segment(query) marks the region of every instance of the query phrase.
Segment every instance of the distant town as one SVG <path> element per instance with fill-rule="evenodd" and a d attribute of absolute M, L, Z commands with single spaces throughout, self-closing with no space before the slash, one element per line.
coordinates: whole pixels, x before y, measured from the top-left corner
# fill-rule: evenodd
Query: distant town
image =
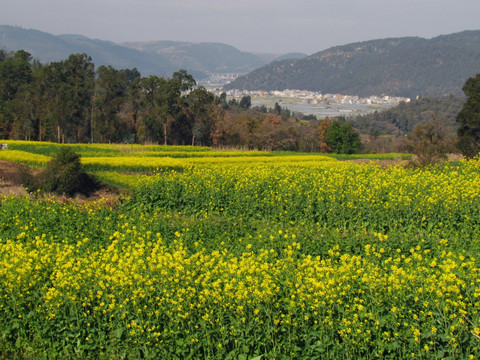
<path fill-rule="evenodd" d="M 268 107 L 273 107 L 275 103 L 279 103 L 283 107 L 306 114 L 313 114 L 319 117 L 345 115 L 358 115 L 392 107 L 397 105 L 401 102 L 409 103 L 412 99 L 405 97 L 398 97 L 387 95 L 372 95 L 368 97 L 360 97 L 356 95 L 334 94 L 325 94 L 318 92 L 294 89 L 288 89 L 280 91 L 272 91 L 256 90 L 252 91 L 244 90 L 233 90 L 223 91 L 222 86 L 236 79 L 241 74 L 235 73 L 229 73 L 227 74 L 217 74 L 213 75 L 205 82 L 202 85 L 217 96 L 224 92 L 226 93 L 228 99 L 234 99 L 239 100 L 245 96 L 250 96 L 251 100 L 252 106 L 259 106 L 264 105 Z"/>
<path fill-rule="evenodd" d="M 303 90 L 293 90 L 288 89 L 281 91 L 264 91 L 258 90 L 254 91 L 242 90 L 229 90 L 225 92 L 228 98 L 240 98 L 244 96 L 250 96 L 253 98 L 264 97 L 269 98 L 273 97 L 294 99 L 298 99 L 300 103 L 309 104 L 324 104 L 328 105 L 339 104 L 355 104 L 378 105 L 397 105 L 401 102 L 410 102 L 411 98 L 399 97 L 395 97 L 386 95 L 378 96 L 374 95 L 364 98 L 354 95 L 332 94 L 323 94 L 320 92 L 315 92 Z M 219 96 L 222 91 L 220 90 L 215 90 L 214 93 Z"/>

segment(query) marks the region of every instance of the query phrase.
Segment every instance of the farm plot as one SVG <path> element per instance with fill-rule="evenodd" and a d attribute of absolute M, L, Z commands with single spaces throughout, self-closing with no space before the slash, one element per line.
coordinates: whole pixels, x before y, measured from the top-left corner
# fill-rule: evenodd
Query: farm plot
<path fill-rule="evenodd" d="M 30 358 L 153 359 L 271 359 L 476 358 L 480 355 L 478 334 L 480 298 L 479 250 L 480 226 L 480 166 L 477 161 L 464 161 L 435 168 L 412 170 L 397 166 L 383 168 L 373 164 L 353 164 L 322 156 L 294 154 L 246 154 L 242 155 L 182 157 L 181 168 L 122 174 L 106 164 L 101 173 L 106 178 L 129 176 L 131 193 L 114 206 L 104 199 L 83 204 L 59 203 L 55 198 L 2 196 L 0 202 L 0 354 L 4 357 Z"/>

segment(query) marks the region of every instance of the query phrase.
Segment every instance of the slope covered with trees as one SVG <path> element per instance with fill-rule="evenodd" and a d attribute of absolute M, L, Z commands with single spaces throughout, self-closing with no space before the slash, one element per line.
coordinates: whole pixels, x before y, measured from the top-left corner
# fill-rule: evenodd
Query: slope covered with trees
<path fill-rule="evenodd" d="M 456 117 L 462 106 L 465 101 L 465 97 L 459 97 L 451 95 L 442 97 L 421 97 L 408 103 L 402 102 L 399 105 L 389 109 L 364 115 L 353 117 L 347 120 L 351 124 L 362 133 L 376 136 L 381 135 L 388 135 L 403 136 L 412 131 L 416 125 L 427 122 L 434 119 L 450 133 L 455 132 L 456 126 Z"/>
<path fill-rule="evenodd" d="M 461 89 L 467 78 L 480 72 L 480 31 L 467 31 L 428 39 L 413 37 L 382 39 L 356 43 L 331 48 L 314 54 L 303 59 L 278 61 L 267 65 L 235 80 L 224 89 L 261 90 L 301 89 L 328 93 L 338 93 L 363 96 L 378 95 L 384 94 L 414 98 L 418 95 L 462 95 Z"/>
<path fill-rule="evenodd" d="M 170 41 L 151 41 L 149 42 L 128 42 L 120 44 L 126 47 L 137 50 L 143 53 L 167 59 L 169 63 L 186 69 L 190 72 L 201 72 L 205 74 L 211 73 L 238 72 L 242 73 L 247 72 L 262 66 L 266 63 L 262 58 L 250 53 L 240 51 L 232 46 L 220 43 L 197 43 Z"/>
<path fill-rule="evenodd" d="M 265 106 L 252 108 L 251 96 L 228 100 L 225 93 L 217 97 L 202 87 L 197 87 L 194 77 L 185 70 L 175 71 L 170 78 L 151 75 L 143 78 L 137 69 L 117 70 L 110 66 L 95 67 L 90 57 L 85 54 L 73 54 L 63 61 L 44 64 L 33 59 L 29 53 L 21 50 L 11 54 L 0 49 L 0 138 L 61 142 L 134 143 L 158 143 L 176 145 L 198 145 L 224 147 L 236 147 L 264 150 L 288 150 L 292 151 L 352 153 L 358 152 L 361 144 L 357 131 L 363 134 L 364 145 L 369 144 L 366 150 L 376 152 L 395 151 L 393 138 L 400 139 L 419 125 L 432 120 L 448 134 L 454 136 L 459 113 L 467 98 L 451 96 L 441 97 L 421 97 L 415 100 L 384 111 L 358 117 L 325 119 L 321 122 L 314 117 L 291 111 L 277 104 L 268 110 Z M 389 135 L 391 145 L 387 147 L 374 142 L 383 135 Z"/>

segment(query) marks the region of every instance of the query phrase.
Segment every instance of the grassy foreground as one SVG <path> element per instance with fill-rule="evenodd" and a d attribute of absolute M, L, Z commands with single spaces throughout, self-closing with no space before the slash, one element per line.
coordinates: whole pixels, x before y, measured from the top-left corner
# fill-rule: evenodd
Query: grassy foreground
<path fill-rule="evenodd" d="M 115 207 L 104 200 L 77 205 L 39 197 L 0 197 L 0 357 L 24 359 L 50 358 L 109 359 L 379 359 L 458 359 L 479 358 L 480 237 L 480 166 L 478 161 L 464 161 L 435 168 L 412 170 L 397 166 L 383 168 L 373 164 L 356 164 L 321 155 L 249 152 L 223 152 L 210 149 L 100 145 L 77 146 L 86 167 L 104 180 L 132 189 Z M 0 152 L 0 159 L 10 156 L 21 163 L 24 155 L 34 166 L 43 166 L 59 145 L 52 144 L 9 142 L 9 150 Z M 398 153 L 382 157 L 399 158 Z"/>

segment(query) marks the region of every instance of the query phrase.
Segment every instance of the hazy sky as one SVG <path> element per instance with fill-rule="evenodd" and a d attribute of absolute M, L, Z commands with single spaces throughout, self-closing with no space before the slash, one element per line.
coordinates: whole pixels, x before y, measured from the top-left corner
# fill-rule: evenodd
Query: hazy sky
<path fill-rule="evenodd" d="M 115 41 L 174 40 L 197 42 L 223 42 L 244 51 L 271 53 L 303 52 L 309 54 L 334 46 L 355 42 L 389 37 L 418 36 L 427 38 L 467 30 L 480 30 L 480 0 L 181 0 L 0 0 L 0 25 L 16 25 L 25 28 L 36 29 L 54 34 L 80 34 L 92 38 Z"/>

